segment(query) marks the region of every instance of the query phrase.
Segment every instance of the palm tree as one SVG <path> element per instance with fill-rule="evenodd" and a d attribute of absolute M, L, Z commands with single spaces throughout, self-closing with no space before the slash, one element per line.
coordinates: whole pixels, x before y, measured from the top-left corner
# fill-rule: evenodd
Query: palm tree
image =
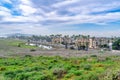
<path fill-rule="evenodd" d="M 102 39 L 98 40 L 100 41 L 100 45 L 99 45 L 101 49 L 102 43 Z"/>
<path fill-rule="evenodd" d="M 65 49 L 68 49 L 68 45 L 67 38 L 69 37 L 65 35 L 64 38 Z"/>
<path fill-rule="evenodd" d="M 89 47 L 89 43 L 90 35 L 87 36 L 86 47 L 86 51 L 88 51 Z"/>

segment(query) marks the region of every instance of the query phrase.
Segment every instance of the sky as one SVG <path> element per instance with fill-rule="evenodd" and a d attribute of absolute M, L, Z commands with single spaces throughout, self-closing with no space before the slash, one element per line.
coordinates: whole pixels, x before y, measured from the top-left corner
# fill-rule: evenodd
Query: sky
<path fill-rule="evenodd" d="M 42 35 L 57 34 L 70 35 L 75 34 L 79 34 L 95 36 L 110 36 L 108 37 L 115 36 L 120 36 L 120 0 L 0 0 L 0 36 L 3 36 L 7 34 L 19 33 L 26 34 Z"/>

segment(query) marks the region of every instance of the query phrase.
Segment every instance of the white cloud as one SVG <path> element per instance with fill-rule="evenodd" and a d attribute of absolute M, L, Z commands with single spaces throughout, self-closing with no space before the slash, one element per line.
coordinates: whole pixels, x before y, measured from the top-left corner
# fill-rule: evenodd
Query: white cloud
<path fill-rule="evenodd" d="M 0 6 L 0 16 L 10 16 L 11 14 L 10 15 L 10 10 L 2 6 Z"/>
<path fill-rule="evenodd" d="M 86 23 L 102 24 L 105 23 L 112 22 L 120 20 L 120 12 L 115 12 L 113 13 L 109 13 L 102 15 L 103 14 L 99 15 L 84 15 L 80 14 L 75 16 L 61 16 L 57 15 L 53 16 L 48 16 L 50 17 L 44 19 L 48 20 L 59 21 L 65 21 L 63 23 L 59 23 L 59 22 L 56 24 L 78 24 L 83 23 L 81 24 Z"/>
<path fill-rule="evenodd" d="M 34 8 L 30 6 L 21 4 L 20 6 L 19 4 L 19 8 L 22 12 L 22 13 L 24 16 L 28 16 L 35 13 L 37 10 Z"/>
<path fill-rule="evenodd" d="M 97 12 L 100 13 L 98 12 L 103 12 L 116 9 L 117 7 L 119 10 L 120 4 L 118 1 L 116 1 L 112 3 L 109 2 L 104 5 L 102 4 L 104 3 L 95 3 L 97 4 L 93 3 L 89 3 L 84 5 L 77 5 L 73 7 L 74 6 L 69 7 L 68 10 L 69 11 L 72 13 L 83 14 L 88 14 Z"/>
<path fill-rule="evenodd" d="M 0 22 L 9 22 L 14 23 L 19 22 L 32 23 L 36 23 L 40 21 L 41 20 L 42 20 L 44 19 L 40 16 L 34 16 L 32 15 L 28 17 L 22 16 L 15 16 L 5 17 L 4 16 L 3 21 Z"/>
<path fill-rule="evenodd" d="M 83 24 L 87 23 L 91 23 L 101 25 L 109 24 L 111 22 L 115 22 L 120 20 L 120 12 L 118 11 L 114 11 L 114 10 L 119 9 L 120 5 L 120 1 L 116 0 L 95 0 L 62 0 L 59 2 L 46 6 L 44 6 L 48 4 L 46 2 L 45 4 L 43 0 L 43 4 L 42 5 L 38 5 L 41 3 L 37 3 L 35 4 L 30 1 L 32 0 L 18 0 L 18 4 L 16 1 L 17 4 L 11 3 L 9 1 L 11 0 L 5 0 L 7 1 L 11 4 L 15 6 L 12 8 L 14 9 L 10 9 L 4 6 L 0 6 L 0 16 L 2 16 L 2 21 L 1 19 L 0 26 L 1 24 L 1 23 L 10 22 L 15 25 L 8 25 L 12 27 L 8 27 L 7 28 L 8 24 L 4 25 L 5 29 L 4 30 L 2 29 L 4 33 L 6 31 L 11 32 L 17 29 L 19 29 L 22 31 L 20 32 L 27 33 L 42 34 L 52 33 L 58 33 L 58 31 L 56 32 L 56 26 L 58 26 L 62 28 L 66 27 L 65 25 Z M 72 31 L 74 32 L 68 31 L 59 31 L 64 34 L 65 32 L 71 33 L 78 33 L 80 32 Z M 13 11 L 14 10 L 19 11 L 17 12 L 21 14 L 20 15 L 16 15 L 12 14 L 12 12 L 16 14 L 18 14 L 17 13 Z M 16 24 L 20 22 L 26 23 L 25 25 L 23 24 Z M 94 34 L 99 34 L 96 32 L 92 33 L 90 32 L 87 33 Z M 107 33 L 109 34 L 106 33 L 106 35 L 110 34 L 111 36 L 112 32 Z M 48 26 L 47 22 L 51 24 Z M 117 32 L 113 34 L 117 34 L 119 32 Z M 36 24 L 40 24 L 42 25 L 37 25 Z M 99 35 L 103 35 L 104 31 L 102 34 Z M 41 24 L 43 24 L 47 24 L 45 25 L 43 25 Z M 69 28 L 71 28 L 70 25 Z M 85 33 L 85 31 L 82 32 Z M 16 26 L 18 27 L 13 27 Z M 36 5 L 38 6 L 35 6 Z M 113 9 L 113 12 L 112 11 Z M 53 28 L 50 28 L 51 27 Z"/>
<path fill-rule="evenodd" d="M 21 4 L 20 2 L 17 6 L 16 4 L 12 9 L 10 9 L 4 6 L 0 6 L 0 16 L 2 16 L 2 20 L 1 23 L 4 22 L 2 23 L 7 22 L 15 23 L 18 22 L 24 22 L 29 23 L 30 22 L 35 23 L 41 21 L 39 20 L 43 20 L 43 17 L 39 15 L 38 17 L 38 15 L 34 15 L 35 12 L 36 14 L 37 9 L 33 7 L 32 2 L 31 4 L 30 0 L 21 0 Z M 13 15 L 12 14 L 13 10 L 15 10 L 19 12 L 17 13 L 21 13 L 21 14 L 17 16 Z M 16 12 L 15 13 L 16 15 Z"/>
<path fill-rule="evenodd" d="M 3 16 L 1 17 L 6 16 L 10 16 L 11 14 L 5 11 L 0 11 L 0 16 Z"/>
<path fill-rule="evenodd" d="M 20 0 L 22 2 L 20 3 L 26 5 L 30 5 L 33 4 L 29 1 L 31 0 Z"/>
<path fill-rule="evenodd" d="M 38 24 L 30 24 L 24 23 L 26 24 L 9 24 L 9 26 L 8 26 L 4 24 L 3 23 L 0 27 L 2 27 L 4 28 L 0 29 L 0 31 L 3 35 L 3 32 L 5 36 L 5 34 L 14 33 L 21 33 L 28 34 L 32 34 L 41 35 L 39 34 L 45 35 L 50 33 L 50 30 L 48 28 L 44 27 L 41 26 L 43 25 Z M 5 31 L 7 32 L 4 32 Z"/>
<path fill-rule="evenodd" d="M 71 35 L 75 34 L 76 35 L 80 34 L 93 36 L 100 37 L 113 37 L 114 36 L 119 37 L 120 33 L 119 34 L 120 30 L 114 31 L 99 31 L 101 32 L 95 31 L 76 31 L 72 30 L 74 31 L 62 31 L 54 33 L 56 34 L 60 34 L 67 35 Z"/>
<path fill-rule="evenodd" d="M 11 11 L 5 7 L 1 6 L 0 7 L 0 11 L 4 11 L 9 12 Z"/>
<path fill-rule="evenodd" d="M 21 2 L 18 6 L 18 7 L 21 11 L 22 15 L 26 16 L 30 16 L 32 14 L 36 13 L 37 9 L 33 7 L 33 5 L 31 1 L 29 0 L 20 0 Z"/>
<path fill-rule="evenodd" d="M 11 4 L 12 3 L 11 0 L 5 0 L 3 1 Z"/>
<path fill-rule="evenodd" d="M 66 1 L 59 2 L 55 4 L 52 5 L 52 7 L 57 7 L 55 8 L 61 7 L 75 3 L 79 2 L 81 0 L 64 0 Z"/>

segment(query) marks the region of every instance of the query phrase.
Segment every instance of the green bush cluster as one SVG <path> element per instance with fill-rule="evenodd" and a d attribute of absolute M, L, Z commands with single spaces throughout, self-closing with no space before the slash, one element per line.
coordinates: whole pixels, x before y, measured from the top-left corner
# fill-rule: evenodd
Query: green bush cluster
<path fill-rule="evenodd" d="M 60 80 L 58 79 L 65 80 L 99 80 L 103 80 L 100 78 L 102 78 L 101 76 L 105 71 L 110 69 L 111 70 L 112 68 L 120 69 L 120 62 L 119 64 L 120 59 L 119 59 L 120 57 L 102 57 L 104 58 L 93 56 L 82 58 L 64 58 L 57 56 L 51 57 L 39 56 L 37 57 L 29 55 L 25 55 L 24 57 L 8 58 L 0 58 L 0 73 L 2 78 L 3 76 L 5 80 Z M 114 78 L 119 78 L 115 76 L 111 77 L 109 79 L 105 79 L 108 80 Z M 112 76 L 110 75 L 109 75 L 107 76 Z M 99 58 L 99 62 L 98 60 Z M 109 72 L 108 70 L 107 72 Z M 104 75 L 103 77 L 105 77 Z"/>

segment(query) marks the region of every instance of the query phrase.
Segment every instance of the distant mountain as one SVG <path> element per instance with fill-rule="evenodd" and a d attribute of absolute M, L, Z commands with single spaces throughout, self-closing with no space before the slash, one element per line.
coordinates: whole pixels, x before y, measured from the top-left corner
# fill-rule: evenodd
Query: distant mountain
<path fill-rule="evenodd" d="M 32 36 L 32 34 L 27 34 L 17 33 L 13 33 L 11 34 L 6 34 L 7 37 L 10 37 L 15 36 L 13 37 L 17 36 L 15 37 L 24 36 Z"/>

